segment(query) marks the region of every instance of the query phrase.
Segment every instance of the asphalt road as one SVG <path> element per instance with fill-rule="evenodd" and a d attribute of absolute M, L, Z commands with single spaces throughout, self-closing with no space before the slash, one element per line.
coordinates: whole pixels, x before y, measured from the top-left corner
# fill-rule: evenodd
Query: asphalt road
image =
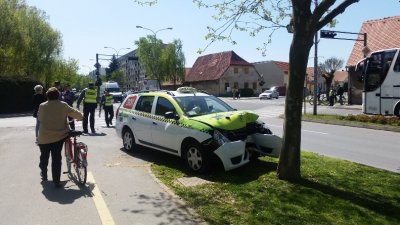
<path fill-rule="evenodd" d="M 82 136 L 77 140 L 82 141 L 88 145 L 88 180 L 86 186 L 77 186 L 65 173 L 60 177 L 64 188 L 56 189 L 51 181 L 41 182 L 39 174 L 39 149 L 35 142 L 34 128 L 35 120 L 31 115 L 19 117 L 0 118 L 0 200 L 0 224 L 9 225 L 19 224 L 46 225 L 67 225 L 74 224 L 97 225 L 101 224 L 105 225 L 122 224 L 132 225 L 157 224 L 200 224 L 194 213 L 177 197 L 167 189 L 158 183 L 149 172 L 150 163 L 163 157 L 169 160 L 175 160 L 157 152 L 139 151 L 133 154 L 124 152 L 122 148 L 122 141 L 117 136 L 114 128 L 107 128 L 103 119 L 96 118 L 96 125 L 97 135 Z M 82 129 L 81 122 L 77 122 L 77 130 Z M 51 180 L 51 166 L 49 165 L 49 179 Z M 63 171 L 67 170 L 64 162 L 63 162 Z"/>

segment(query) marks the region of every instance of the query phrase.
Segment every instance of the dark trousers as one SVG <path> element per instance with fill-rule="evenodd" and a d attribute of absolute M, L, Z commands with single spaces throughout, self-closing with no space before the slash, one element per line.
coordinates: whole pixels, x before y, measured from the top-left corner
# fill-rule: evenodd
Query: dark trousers
<path fill-rule="evenodd" d="M 61 154 L 64 141 L 65 140 L 60 140 L 60 141 L 52 143 L 46 144 L 39 144 L 40 151 L 41 151 L 39 167 L 40 167 L 42 174 L 42 176 L 47 177 L 47 170 L 49 158 L 50 154 L 51 154 L 52 161 L 51 165 L 52 169 L 52 176 L 53 182 L 60 182 L 61 170 L 62 162 L 62 158 Z"/>
<path fill-rule="evenodd" d="M 83 121 L 83 129 L 86 133 L 88 130 L 88 118 L 90 121 L 90 127 L 92 132 L 96 131 L 95 130 L 95 111 L 97 104 L 91 104 L 85 103 L 84 105 L 83 112 L 84 116 Z M 90 117 L 89 115 L 90 113 Z"/>
<path fill-rule="evenodd" d="M 114 116 L 113 107 L 114 106 L 104 106 L 105 120 L 107 126 L 112 125 L 112 121 Z"/>

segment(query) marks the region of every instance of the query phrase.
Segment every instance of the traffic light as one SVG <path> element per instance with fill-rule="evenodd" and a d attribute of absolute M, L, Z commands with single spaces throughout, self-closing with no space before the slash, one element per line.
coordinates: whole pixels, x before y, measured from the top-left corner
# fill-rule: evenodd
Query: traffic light
<path fill-rule="evenodd" d="M 332 38 L 330 39 L 336 38 L 334 37 L 338 34 L 334 31 L 324 30 L 321 30 L 320 33 L 320 37 L 323 38 Z"/>

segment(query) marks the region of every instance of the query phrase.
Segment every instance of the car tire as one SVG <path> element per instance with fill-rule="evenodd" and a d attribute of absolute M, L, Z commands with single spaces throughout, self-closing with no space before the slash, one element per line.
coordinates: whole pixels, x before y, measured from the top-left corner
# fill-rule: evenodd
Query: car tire
<path fill-rule="evenodd" d="M 127 151 L 132 151 L 134 150 L 135 142 L 134 136 L 132 132 L 129 128 L 124 128 L 122 136 L 124 149 Z"/>
<path fill-rule="evenodd" d="M 200 173 L 201 174 L 209 171 L 211 166 L 211 158 L 207 152 L 203 149 L 199 143 L 193 140 L 186 143 L 183 148 L 183 157 L 187 165 L 190 170 L 196 173 Z"/>

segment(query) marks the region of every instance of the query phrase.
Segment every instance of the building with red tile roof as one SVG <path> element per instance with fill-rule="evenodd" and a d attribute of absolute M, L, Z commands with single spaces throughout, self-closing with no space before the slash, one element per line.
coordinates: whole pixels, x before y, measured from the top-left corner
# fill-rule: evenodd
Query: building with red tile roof
<path fill-rule="evenodd" d="M 193 66 L 185 78 L 185 84 L 208 92 L 218 96 L 227 95 L 235 89 L 241 89 L 248 88 L 253 89 L 254 93 L 261 93 L 260 80 L 260 75 L 257 71 L 254 66 L 242 58 L 233 51 L 227 51 L 198 57 Z"/>
<path fill-rule="evenodd" d="M 367 33 L 367 45 L 371 52 L 384 49 L 396 48 L 400 47 L 400 16 L 395 16 L 391 17 L 387 17 L 382 19 L 370 20 L 363 22 L 359 33 Z M 363 48 L 363 41 L 356 41 L 352 51 L 347 62 L 347 66 L 351 66 L 354 65 L 364 57 L 362 52 Z M 359 35 L 359 39 L 363 39 L 363 35 Z"/>

